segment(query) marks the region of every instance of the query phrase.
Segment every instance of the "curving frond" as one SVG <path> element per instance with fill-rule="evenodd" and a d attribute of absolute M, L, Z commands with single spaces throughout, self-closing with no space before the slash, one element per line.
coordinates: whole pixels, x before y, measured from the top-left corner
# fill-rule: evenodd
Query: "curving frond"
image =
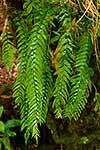
<path fill-rule="evenodd" d="M 56 71 L 57 78 L 56 78 L 54 94 L 55 100 L 54 98 L 53 106 L 55 113 L 57 117 L 62 117 L 65 105 L 66 105 L 69 95 L 70 82 L 71 78 L 72 71 L 73 53 L 73 41 L 72 41 L 70 29 L 71 29 L 71 19 L 69 15 L 67 10 L 63 8 L 58 17 L 59 20 L 61 24 L 61 30 L 63 31 L 61 35 L 60 40 L 59 40 L 57 48 L 55 52 L 57 58 Z"/>
<path fill-rule="evenodd" d="M 87 102 L 88 92 L 90 84 L 90 78 L 92 74 L 93 76 L 93 71 L 89 66 L 89 59 L 91 55 L 92 49 L 92 44 L 90 35 L 88 33 L 84 33 L 82 36 L 78 46 L 79 46 L 79 50 L 77 52 L 76 57 L 75 70 L 75 74 L 71 79 L 71 88 L 70 97 L 68 103 L 66 105 L 65 116 L 71 118 L 69 119 L 74 118 L 76 120 L 77 120 L 81 113 L 81 112 L 85 106 Z"/>

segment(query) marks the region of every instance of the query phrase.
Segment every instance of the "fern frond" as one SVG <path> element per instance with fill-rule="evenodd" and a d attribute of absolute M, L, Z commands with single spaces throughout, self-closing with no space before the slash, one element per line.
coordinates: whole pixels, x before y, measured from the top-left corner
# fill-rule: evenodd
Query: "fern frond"
<path fill-rule="evenodd" d="M 76 55 L 75 73 L 76 74 L 72 77 L 71 81 L 71 85 L 72 89 L 71 87 L 70 97 L 68 103 L 66 105 L 65 116 L 71 118 L 69 119 L 74 118 L 76 121 L 80 115 L 83 108 L 85 108 L 85 106 L 87 102 L 87 92 L 88 88 L 90 85 L 90 78 L 93 73 L 93 71 L 89 66 L 89 59 L 91 55 L 92 49 L 92 44 L 91 39 L 88 33 L 84 33 L 81 38 L 80 42 L 79 43 L 79 49 Z"/>
<path fill-rule="evenodd" d="M 73 54 L 73 44 L 71 36 L 71 33 L 69 31 L 71 27 L 71 19 L 69 15 L 67 10 L 63 8 L 63 9 L 60 13 L 58 17 L 58 18 L 60 21 L 61 25 L 61 29 L 63 32 L 58 43 L 58 45 L 55 53 L 56 53 L 57 60 L 56 71 L 57 78 L 56 78 L 54 94 L 55 100 L 54 98 L 53 106 L 55 113 L 58 118 L 61 117 L 62 117 L 65 105 L 66 105 L 69 95 L 69 91 L 71 75 L 72 71 Z"/>
<path fill-rule="evenodd" d="M 47 44 L 48 34 L 47 30 L 48 24 L 46 20 L 45 19 L 42 23 L 41 21 L 34 25 L 34 27 L 31 32 L 31 34 L 29 38 L 28 55 L 28 60 L 27 65 L 26 74 L 28 78 L 26 80 L 26 88 L 27 98 L 29 102 L 29 112 L 27 120 L 28 124 L 27 126 L 33 137 L 37 138 L 39 135 L 38 128 L 38 124 L 44 123 L 45 121 L 45 117 L 44 115 L 47 109 L 47 105 L 46 107 L 48 101 L 47 98 L 48 98 L 45 93 L 48 95 L 48 90 L 49 85 L 48 85 L 48 76 L 45 76 L 47 78 L 44 78 L 44 75 L 47 72 L 44 69 L 45 62 L 44 61 L 44 55 L 46 54 L 47 48 Z M 48 87 L 45 86 L 43 85 L 47 83 Z"/>
<path fill-rule="evenodd" d="M 18 64 L 18 73 L 17 80 L 15 86 L 15 93 L 16 102 L 20 105 L 21 113 L 21 121 L 22 125 L 21 130 L 26 129 L 25 138 L 26 142 L 27 141 L 31 133 L 33 137 L 37 140 L 39 135 L 38 125 L 40 125 L 46 121 L 46 117 L 48 109 L 49 100 L 51 95 L 52 78 L 51 74 L 49 61 L 48 56 L 48 49 L 47 45 L 48 39 L 48 24 L 49 22 L 50 14 L 44 12 L 43 16 L 35 23 L 30 31 L 28 31 L 24 20 L 22 19 L 19 21 L 17 21 L 17 27 L 18 25 L 17 32 L 17 42 L 19 51 L 18 58 L 19 63 Z M 42 21 L 42 19 L 44 15 L 44 19 Z"/>
<path fill-rule="evenodd" d="M 18 52 L 18 73 L 17 77 L 16 82 L 14 85 L 14 92 L 15 102 L 20 106 L 21 116 L 21 124 L 24 125 L 24 123 L 27 127 L 27 122 L 26 122 L 28 115 L 29 111 L 29 107 L 28 100 L 26 96 L 26 70 L 27 58 L 28 48 L 27 50 L 28 44 L 27 42 L 28 38 L 28 32 L 27 27 L 24 21 L 21 17 L 17 17 L 16 21 L 16 25 L 17 31 L 16 29 L 17 46 L 19 51 Z"/>
<path fill-rule="evenodd" d="M 2 53 L 2 60 L 4 64 L 5 64 L 8 69 L 11 69 L 13 65 L 15 53 L 16 52 L 16 48 L 14 47 L 13 40 L 13 36 L 11 31 L 10 30 L 8 26 L 7 26 L 3 34 L 3 38 L 2 41 L 3 39 Z"/>
<path fill-rule="evenodd" d="M 48 36 L 47 29 L 47 23 L 44 21 L 42 25 L 41 22 L 40 22 L 34 25 L 34 27 L 31 32 L 31 34 L 29 38 L 29 52 L 28 57 L 27 68 L 26 73 L 29 78 L 26 78 L 29 80 L 26 80 L 27 86 L 27 95 L 30 102 L 31 103 L 29 103 L 31 107 L 33 106 L 32 110 L 30 112 L 34 114 L 35 113 L 36 115 L 32 118 L 37 117 L 33 120 L 37 120 L 38 123 L 42 123 L 43 122 L 42 109 L 42 101 L 43 93 L 42 89 L 43 87 L 42 82 L 42 78 L 43 72 L 44 74 L 43 67 L 44 59 L 43 59 L 47 46 L 47 40 Z M 31 88 L 33 89 L 30 89 Z M 31 123 L 30 124 L 31 126 Z"/>
<path fill-rule="evenodd" d="M 26 84 L 25 86 L 26 74 L 25 76 L 26 71 L 27 55 L 27 50 L 28 42 L 27 44 L 28 36 L 28 31 L 26 26 L 24 20 L 23 20 L 20 18 L 19 17 L 16 21 L 16 25 L 17 29 L 16 31 L 17 45 L 19 51 L 17 52 L 19 53 L 18 58 L 18 73 L 16 82 L 14 86 L 14 95 L 16 98 L 16 103 L 17 103 L 21 104 L 24 98 L 25 94 L 25 88 Z"/>

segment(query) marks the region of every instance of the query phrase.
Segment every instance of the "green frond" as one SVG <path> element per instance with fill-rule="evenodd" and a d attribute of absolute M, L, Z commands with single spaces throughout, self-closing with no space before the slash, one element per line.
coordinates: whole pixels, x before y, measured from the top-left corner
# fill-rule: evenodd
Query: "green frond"
<path fill-rule="evenodd" d="M 91 55 L 92 49 L 92 45 L 91 38 L 88 33 L 84 33 L 81 38 L 80 42 L 79 43 L 79 50 L 77 52 L 76 57 L 75 70 L 75 74 L 71 79 L 71 89 L 70 96 L 69 100 L 66 105 L 65 116 L 71 118 L 69 119 L 74 118 L 76 120 L 77 120 L 81 113 L 81 112 L 85 106 L 87 102 L 87 98 L 88 94 L 87 95 L 87 90 L 89 90 L 88 88 L 90 85 L 90 78 L 92 74 L 93 76 L 93 71 L 89 66 L 89 59 Z"/>
<path fill-rule="evenodd" d="M 27 126 L 27 120 L 29 112 L 29 104 L 28 104 L 29 102 L 26 96 L 26 72 L 27 58 L 28 48 L 27 50 L 28 44 L 27 42 L 28 38 L 28 32 L 27 27 L 23 19 L 18 17 L 17 16 L 16 23 L 16 29 L 17 27 L 16 33 L 18 52 L 18 73 L 16 81 L 14 85 L 14 93 L 15 101 L 20 107 L 21 119 L 22 129 L 24 125 L 26 128 Z"/>
<path fill-rule="evenodd" d="M 15 85 L 15 91 L 14 93 L 16 102 L 20 105 L 21 113 L 21 121 L 22 125 L 21 130 L 26 129 L 25 138 L 26 142 L 27 141 L 31 133 L 33 137 L 37 140 L 39 135 L 38 125 L 40 125 L 46 121 L 46 119 L 48 108 L 49 100 L 51 95 L 52 79 L 50 68 L 50 65 L 48 55 L 48 49 L 47 45 L 48 39 L 48 29 L 49 17 L 51 17 L 47 14 L 42 21 L 42 19 L 41 19 L 34 24 L 32 29 L 30 30 L 32 31 L 28 31 L 24 20 L 22 19 L 16 22 L 17 27 L 18 25 L 16 35 L 17 33 L 17 43 L 19 51 L 18 58 L 18 74 L 17 79 Z"/>
<path fill-rule="evenodd" d="M 27 95 L 30 102 L 30 105 L 35 106 L 33 105 L 37 105 L 34 107 L 38 109 L 31 108 L 33 109 L 30 111 L 34 111 L 36 112 L 32 112 L 36 114 L 36 119 L 38 123 L 42 123 L 43 122 L 42 109 L 42 105 L 43 91 L 42 76 L 44 72 L 43 67 L 44 59 L 43 59 L 47 46 L 47 40 L 48 36 L 47 29 L 47 23 L 44 21 L 42 25 L 41 22 L 40 22 L 34 25 L 34 27 L 31 32 L 31 34 L 29 38 L 29 46 L 28 57 L 27 68 L 26 73 L 29 78 L 28 79 L 27 77 L 28 81 L 26 79 L 27 87 Z M 31 90 L 29 89 L 32 88 Z M 30 96 L 31 94 L 31 98 Z M 33 98 L 33 102 L 32 100 Z M 29 82 L 30 81 L 32 82 Z"/>
<path fill-rule="evenodd" d="M 28 37 L 28 33 L 27 28 L 25 24 L 24 20 L 23 20 L 20 18 L 16 20 L 16 26 L 17 28 L 16 33 L 18 52 L 18 73 L 16 82 L 14 86 L 14 95 L 16 98 L 16 103 L 22 104 L 22 102 L 24 99 L 25 93 L 25 89 L 26 85 L 25 84 L 26 76 L 25 72 L 26 74 L 26 70 L 27 56 L 27 50 L 28 42 L 27 44 Z"/>
<path fill-rule="evenodd" d="M 6 28 L 3 34 L 3 38 L 2 41 L 3 39 L 2 53 L 2 60 L 4 64 L 5 64 L 8 69 L 11 69 L 13 65 L 15 53 L 16 52 L 16 48 L 14 46 L 13 41 L 13 37 L 12 33 L 9 29 L 9 27 L 6 27 Z"/>
<path fill-rule="evenodd" d="M 61 24 L 62 24 L 61 29 L 64 33 L 62 34 L 58 43 L 56 57 L 57 57 L 56 74 L 57 76 L 55 84 L 54 96 L 55 98 L 53 104 L 54 111 L 57 117 L 62 117 L 65 105 L 66 105 L 69 95 L 70 82 L 71 78 L 72 70 L 73 54 L 73 44 L 71 36 L 71 33 L 67 30 L 70 30 L 71 26 L 71 19 L 69 15 L 68 14 L 67 10 L 63 9 L 60 13 L 58 17 L 59 20 Z M 67 25 L 67 29 L 66 27 Z"/>
<path fill-rule="evenodd" d="M 32 132 L 32 136 L 36 137 L 39 136 L 39 133 L 36 127 L 38 127 L 38 124 L 44 123 L 46 118 L 44 115 L 45 114 L 46 116 L 46 112 L 48 108 L 48 101 L 49 87 L 48 83 L 51 82 L 47 80 L 52 77 L 48 77 L 48 74 L 51 74 L 47 72 L 47 68 L 44 68 L 45 62 L 44 57 L 45 56 L 47 55 L 47 44 L 48 34 L 47 30 L 48 24 L 46 20 L 45 19 L 42 23 L 41 21 L 34 25 L 34 27 L 31 32 L 28 42 L 28 56 L 26 72 L 26 76 L 28 77 L 26 80 L 26 88 L 27 98 L 29 102 L 29 112 L 27 120 L 28 124 L 28 126 L 27 126 L 30 132 Z M 45 94 L 46 92 L 47 94 L 47 95 Z M 47 83 L 47 88 L 46 86 Z M 49 69 L 48 71 L 50 71 Z M 44 77 L 45 75 L 45 79 Z M 49 65 L 48 66 L 49 68 Z"/>

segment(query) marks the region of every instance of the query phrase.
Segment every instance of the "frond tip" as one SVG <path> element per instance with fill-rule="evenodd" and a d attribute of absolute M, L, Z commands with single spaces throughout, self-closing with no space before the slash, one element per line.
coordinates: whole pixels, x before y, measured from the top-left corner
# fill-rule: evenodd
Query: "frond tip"
<path fill-rule="evenodd" d="M 65 117 L 67 117 L 71 119 L 72 118 L 74 118 L 76 121 L 80 115 L 83 108 L 85 108 L 85 106 L 87 102 L 88 92 L 90 84 L 90 78 L 92 74 L 93 76 L 93 70 L 90 68 L 88 62 L 89 64 L 89 59 L 91 55 L 92 49 L 92 44 L 90 36 L 86 33 L 84 34 L 83 34 L 79 43 L 79 49 L 76 55 L 75 73 L 76 74 L 72 77 L 71 81 L 71 85 L 72 89 L 71 87 L 70 97 L 68 103 L 66 105 L 65 114 L 64 112 Z"/>

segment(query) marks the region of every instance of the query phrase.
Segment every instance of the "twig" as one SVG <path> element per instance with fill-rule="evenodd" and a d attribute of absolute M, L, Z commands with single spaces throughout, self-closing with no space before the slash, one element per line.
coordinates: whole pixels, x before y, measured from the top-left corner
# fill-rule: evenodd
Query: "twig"
<path fill-rule="evenodd" d="M 92 2 L 92 0 L 89 2 L 89 4 L 83 15 L 81 17 L 77 22 L 78 23 L 81 21 L 86 14 L 90 7 Z"/>
<path fill-rule="evenodd" d="M 76 1 L 78 2 L 81 12 L 84 13 L 84 10 L 83 10 L 79 1 L 79 0 Z M 85 17 L 89 20 L 94 22 L 93 18 L 88 17 L 85 13 Z"/>

